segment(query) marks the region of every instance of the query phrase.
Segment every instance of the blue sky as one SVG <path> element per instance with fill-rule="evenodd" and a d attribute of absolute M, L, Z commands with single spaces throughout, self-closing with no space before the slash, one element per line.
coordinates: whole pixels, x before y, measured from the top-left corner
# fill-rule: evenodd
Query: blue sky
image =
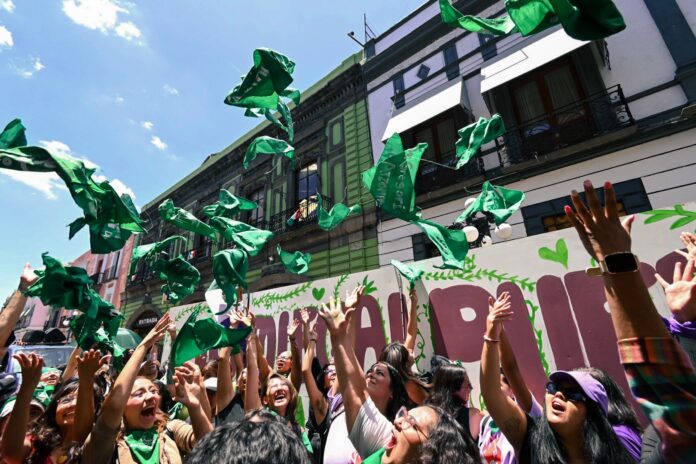
<path fill-rule="evenodd" d="M 224 105 L 222 99 L 250 67 L 253 49 L 264 46 L 285 53 L 297 63 L 294 86 L 304 90 L 360 48 L 345 35 L 352 29 L 361 39 L 363 12 L 378 35 L 421 4 L 423 0 L 353 0 L 345 3 L 325 0 L 156 0 L 133 2 L 109 0 L 0 0 L 0 126 L 19 116 L 24 121 L 30 145 L 42 144 L 92 161 L 117 188 L 134 193 L 136 203 L 142 206 L 194 169 L 210 154 L 218 152 L 259 122 L 243 116 L 241 110 Z M 50 174 L 26 174 L 0 169 L 0 299 L 12 292 L 25 261 L 40 267 L 42 251 L 68 262 L 85 252 L 90 246 L 86 229 L 69 242 L 67 225 L 81 214 L 59 180 Z"/>

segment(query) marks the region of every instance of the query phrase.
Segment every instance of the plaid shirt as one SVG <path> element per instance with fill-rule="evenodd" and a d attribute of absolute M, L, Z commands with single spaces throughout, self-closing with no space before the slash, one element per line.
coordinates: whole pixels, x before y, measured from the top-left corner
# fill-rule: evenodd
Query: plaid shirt
<path fill-rule="evenodd" d="M 693 463 L 696 458 L 696 373 L 690 362 L 675 340 L 671 338 L 654 337 L 625 339 L 618 342 L 620 356 L 633 395 L 655 427 L 662 440 L 663 456 L 667 462 L 682 463 Z"/>

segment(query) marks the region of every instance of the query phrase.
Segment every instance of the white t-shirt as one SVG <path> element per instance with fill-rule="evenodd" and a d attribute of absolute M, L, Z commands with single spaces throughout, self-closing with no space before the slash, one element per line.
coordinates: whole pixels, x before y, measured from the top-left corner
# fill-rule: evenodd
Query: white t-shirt
<path fill-rule="evenodd" d="M 342 411 L 332 419 L 326 441 L 323 460 L 323 464 L 348 464 L 354 462 L 357 455 L 357 451 L 350 440 L 348 433 L 345 412 Z"/>
<path fill-rule="evenodd" d="M 393 425 L 378 409 L 370 398 L 361 406 L 354 424 L 352 430 L 349 431 L 349 438 L 360 456 L 364 459 L 378 451 L 386 445 L 392 437 L 393 429 Z"/>

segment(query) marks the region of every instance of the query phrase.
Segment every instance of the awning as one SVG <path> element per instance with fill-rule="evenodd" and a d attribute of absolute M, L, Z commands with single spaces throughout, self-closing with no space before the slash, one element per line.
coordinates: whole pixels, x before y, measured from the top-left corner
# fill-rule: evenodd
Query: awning
<path fill-rule="evenodd" d="M 464 101 L 462 97 L 462 79 L 457 79 L 454 84 L 449 87 L 434 94 L 408 104 L 403 108 L 393 114 L 382 137 L 382 141 L 385 141 L 395 133 L 401 133 L 422 123 L 460 104 Z"/>
<path fill-rule="evenodd" d="M 567 35 L 562 28 L 548 35 L 509 55 L 504 57 L 481 69 L 482 80 L 481 85 L 481 94 L 486 92 L 509 81 L 521 76 L 537 68 L 577 49 L 590 42 L 576 40 Z"/>

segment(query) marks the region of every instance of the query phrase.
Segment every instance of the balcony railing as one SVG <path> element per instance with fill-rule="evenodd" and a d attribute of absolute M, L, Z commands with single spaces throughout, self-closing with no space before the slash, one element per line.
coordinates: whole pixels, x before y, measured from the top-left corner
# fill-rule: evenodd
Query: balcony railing
<path fill-rule="evenodd" d="M 495 142 L 501 167 L 536 159 L 540 156 L 625 128 L 635 123 L 620 85 L 618 85 L 594 94 L 583 100 L 577 101 L 560 108 L 552 113 L 545 114 L 523 124 L 508 128 L 505 134 Z"/>
<path fill-rule="evenodd" d="M 458 170 L 454 170 L 457 160 L 453 150 L 442 157 L 442 161 L 439 162 L 442 166 L 430 163 L 422 159 L 416 179 L 415 190 L 417 195 L 438 190 L 481 175 L 483 174 L 482 160 L 479 156 L 466 164 Z"/>

